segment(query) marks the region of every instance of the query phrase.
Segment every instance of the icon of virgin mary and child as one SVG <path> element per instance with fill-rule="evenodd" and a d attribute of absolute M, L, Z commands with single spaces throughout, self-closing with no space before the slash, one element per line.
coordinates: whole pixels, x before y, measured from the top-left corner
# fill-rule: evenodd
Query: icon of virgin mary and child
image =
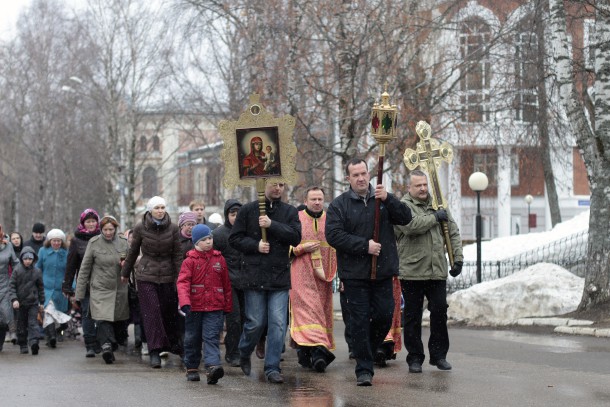
<path fill-rule="evenodd" d="M 263 176 L 273 174 L 278 174 L 279 167 L 277 158 L 272 146 L 268 144 L 263 152 L 263 139 L 259 136 L 254 134 L 263 132 L 256 131 L 246 135 L 251 137 L 249 144 L 250 146 L 250 150 L 248 154 L 243 157 L 241 164 L 241 177 L 256 176 Z"/>

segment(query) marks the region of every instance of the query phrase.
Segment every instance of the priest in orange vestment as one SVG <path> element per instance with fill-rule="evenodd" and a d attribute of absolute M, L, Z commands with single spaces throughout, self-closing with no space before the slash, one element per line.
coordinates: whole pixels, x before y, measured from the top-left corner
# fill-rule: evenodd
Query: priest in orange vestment
<path fill-rule="evenodd" d="M 324 372 L 325 368 L 336 358 L 331 351 L 335 349 L 333 330 L 333 304 L 332 281 L 336 274 L 337 267 L 335 249 L 329 246 L 326 240 L 324 232 L 325 228 L 326 214 L 324 210 L 324 191 L 318 187 L 311 187 L 306 191 L 305 202 L 306 208 L 299 212 L 302 230 L 302 242 L 297 246 L 292 248 L 291 253 L 294 257 L 291 268 L 290 313 L 290 332 L 292 341 L 296 344 L 299 364 L 305 367 L 314 369 L 319 372 Z"/>

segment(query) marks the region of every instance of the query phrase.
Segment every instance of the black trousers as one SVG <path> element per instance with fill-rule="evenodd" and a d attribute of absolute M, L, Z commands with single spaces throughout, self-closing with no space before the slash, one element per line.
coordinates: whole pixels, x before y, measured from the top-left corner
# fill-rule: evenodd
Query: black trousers
<path fill-rule="evenodd" d="M 447 311 L 448 307 L 446 299 L 446 280 L 401 280 L 402 293 L 405 301 L 404 314 L 404 343 L 408 352 L 407 359 L 408 364 L 415 362 L 423 363 L 425 359 L 424 348 L 421 338 L 421 328 L 424 296 L 428 301 L 428 309 L 430 313 L 430 334 L 428 345 L 430 360 L 435 361 L 441 359 L 445 359 L 449 348 L 449 340 L 447 326 Z"/>
<path fill-rule="evenodd" d="M 240 355 L 238 346 L 245 319 L 245 307 L 244 309 L 245 302 L 243 290 L 233 287 L 232 288 L 232 294 L 233 308 L 231 312 L 225 316 L 227 330 L 225 338 L 225 360 L 229 361 L 230 359 L 239 360 Z"/>
<path fill-rule="evenodd" d="M 106 343 L 110 343 L 115 351 L 119 344 L 125 343 L 127 339 L 127 331 L 126 329 L 128 321 L 96 321 L 97 325 L 97 340 L 100 345 L 104 345 Z"/>
<path fill-rule="evenodd" d="M 21 304 L 17 312 L 17 336 L 18 344 L 21 346 L 31 345 L 38 342 L 39 338 L 39 327 L 37 319 L 38 313 L 38 305 L 25 305 Z"/>
<path fill-rule="evenodd" d="M 394 309 L 394 303 L 392 278 L 380 280 L 343 280 L 346 303 L 346 307 L 349 314 L 349 329 L 352 340 L 352 350 L 357 363 L 355 369 L 356 377 L 364 373 L 374 374 L 374 355 L 376 351 L 382 344 L 391 327 Z"/>
<path fill-rule="evenodd" d="M 347 300 L 346 296 L 344 292 L 343 284 L 341 282 L 340 297 L 340 303 L 342 315 L 343 322 L 345 327 L 344 332 L 344 337 L 346 342 L 348 346 L 348 351 L 351 355 L 352 351 L 352 339 L 350 333 L 350 318 L 347 306 Z"/>

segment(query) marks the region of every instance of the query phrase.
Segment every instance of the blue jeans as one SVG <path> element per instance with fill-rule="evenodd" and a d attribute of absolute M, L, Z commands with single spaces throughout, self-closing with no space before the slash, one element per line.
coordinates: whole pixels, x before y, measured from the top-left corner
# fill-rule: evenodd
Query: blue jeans
<path fill-rule="evenodd" d="M 374 376 L 374 353 L 383 343 L 385 338 L 391 327 L 394 309 L 394 302 L 392 278 L 381 280 L 343 280 L 346 305 L 350 320 L 349 325 L 350 335 L 353 339 L 352 344 L 353 354 L 357 361 L 355 371 L 357 377 L 366 372 Z"/>
<path fill-rule="evenodd" d="M 281 372 L 280 361 L 285 339 L 287 324 L 287 310 L 289 294 L 288 290 L 272 291 L 244 290 L 245 296 L 245 322 L 239 344 L 240 358 L 249 358 L 256 346 L 265 328 L 268 327 L 264 367 L 266 377 L 273 372 Z"/>
<path fill-rule="evenodd" d="M 200 366 L 201 356 L 202 338 L 204 345 L 204 366 L 206 367 L 221 365 L 220 350 L 220 334 L 223 328 L 224 320 L 224 314 L 222 310 L 217 311 L 197 312 L 190 312 L 185 319 L 184 361 L 184 363 L 187 369 L 196 369 Z"/>

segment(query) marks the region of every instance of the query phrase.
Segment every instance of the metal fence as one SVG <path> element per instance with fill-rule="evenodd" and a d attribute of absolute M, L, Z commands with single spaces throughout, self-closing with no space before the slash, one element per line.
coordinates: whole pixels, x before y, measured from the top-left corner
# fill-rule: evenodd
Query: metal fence
<path fill-rule="evenodd" d="M 588 234 L 587 230 L 557 240 L 550 243 L 522 253 L 516 256 L 496 261 L 482 261 L 481 266 L 481 281 L 488 281 L 504 277 L 538 263 L 544 262 L 556 264 L 581 277 L 585 276 L 585 262 L 586 258 Z M 465 261 L 462 273 L 456 278 L 447 280 L 447 288 L 450 293 L 476 284 L 476 261 Z"/>

